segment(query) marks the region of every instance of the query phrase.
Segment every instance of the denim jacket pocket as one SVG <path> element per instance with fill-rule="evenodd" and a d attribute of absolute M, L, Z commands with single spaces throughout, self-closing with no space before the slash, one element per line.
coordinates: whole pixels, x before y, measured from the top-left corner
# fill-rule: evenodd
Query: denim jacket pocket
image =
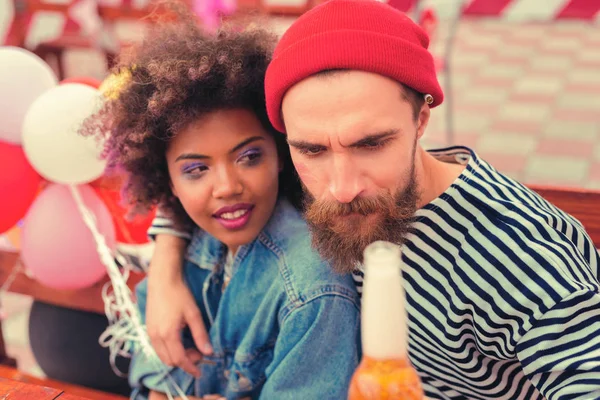
<path fill-rule="evenodd" d="M 263 349 L 254 357 L 250 359 L 246 358 L 242 361 L 237 357 L 235 357 L 231 366 L 225 373 L 227 380 L 227 385 L 226 396 L 228 400 L 233 399 L 239 400 L 248 398 L 257 399 L 266 379 L 265 371 L 268 365 L 272 362 L 273 358 L 274 346 Z"/>

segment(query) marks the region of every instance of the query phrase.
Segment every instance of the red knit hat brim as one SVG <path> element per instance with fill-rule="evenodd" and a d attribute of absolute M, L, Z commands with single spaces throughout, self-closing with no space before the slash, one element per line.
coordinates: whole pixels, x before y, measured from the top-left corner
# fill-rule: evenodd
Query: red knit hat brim
<path fill-rule="evenodd" d="M 285 134 L 285 128 L 281 113 L 281 106 L 283 98 L 288 89 L 302 80 L 324 70 L 335 69 L 349 69 L 366 71 L 383 75 L 402 83 L 421 93 L 433 95 L 433 102 L 429 107 L 435 107 L 443 102 L 443 92 L 434 74 L 424 74 L 423 71 L 435 71 L 434 61 L 431 53 L 421 46 L 398 37 L 373 32 L 354 30 L 337 30 L 314 35 L 302 39 L 280 53 L 273 59 L 267 71 L 265 82 L 265 88 L 267 96 L 267 111 L 271 122 L 276 129 Z M 410 62 L 398 62 L 398 60 L 407 60 Z"/>

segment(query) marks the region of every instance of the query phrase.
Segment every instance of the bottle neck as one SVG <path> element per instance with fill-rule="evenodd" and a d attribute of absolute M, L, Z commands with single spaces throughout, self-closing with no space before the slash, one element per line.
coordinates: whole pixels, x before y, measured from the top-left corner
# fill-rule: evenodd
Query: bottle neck
<path fill-rule="evenodd" d="M 362 306 L 362 321 L 361 330 L 364 355 L 374 359 L 381 360 L 402 359 L 408 357 L 408 336 L 407 317 L 401 272 L 399 267 L 400 259 L 396 264 L 388 262 L 373 262 L 366 266 L 365 275 L 363 283 Z"/>

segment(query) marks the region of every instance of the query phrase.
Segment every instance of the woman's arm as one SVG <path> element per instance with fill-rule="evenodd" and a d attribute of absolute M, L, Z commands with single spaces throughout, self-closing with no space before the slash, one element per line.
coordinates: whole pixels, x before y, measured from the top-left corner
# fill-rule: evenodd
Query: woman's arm
<path fill-rule="evenodd" d="M 356 302 L 342 295 L 328 292 L 294 309 L 284 318 L 275 348 L 273 363 L 267 368 L 267 378 L 261 393 L 260 399 L 339 399 L 346 398 L 350 380 L 359 362 L 359 311 Z"/>

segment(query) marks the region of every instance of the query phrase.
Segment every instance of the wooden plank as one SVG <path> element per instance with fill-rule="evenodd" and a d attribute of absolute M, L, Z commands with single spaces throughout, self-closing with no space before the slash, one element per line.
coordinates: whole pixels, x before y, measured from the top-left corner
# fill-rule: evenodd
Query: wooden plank
<path fill-rule="evenodd" d="M 8 290 L 15 293 L 31 296 L 38 300 L 63 307 L 104 314 L 104 303 L 102 297 L 102 290 L 104 286 L 109 280 L 107 276 L 91 287 L 83 289 L 73 290 L 60 290 L 47 287 L 29 277 L 22 271 L 17 273 L 15 278 Z M 10 276 L 19 261 L 17 253 L 13 253 L 0 251 L 0 284 L 4 283 Z M 129 287 L 133 290 L 136 284 L 144 278 L 144 274 L 136 273 L 131 273 L 128 282 Z"/>
<path fill-rule="evenodd" d="M 62 391 L 57 389 L 20 382 L 4 378 L 0 378 L 0 396 L 2 399 L 13 400 L 54 400 L 62 394 Z"/>
<path fill-rule="evenodd" d="M 584 226 L 587 232 L 590 236 L 596 247 L 600 248 L 600 191 L 575 188 L 566 188 L 536 185 L 527 185 L 533 190 L 538 193 L 548 201 L 580 221 Z"/>
<path fill-rule="evenodd" d="M 0 364 L 0 379 L 22 382 L 24 384 L 28 384 L 46 387 L 58 392 L 58 394 L 63 394 L 57 399 L 61 400 L 65 400 L 63 392 L 75 397 L 68 398 L 71 400 L 79 399 L 100 400 L 127 400 L 127 397 L 122 396 L 88 388 L 63 382 L 47 379 L 38 378 L 21 372 L 13 368 L 2 366 Z M 27 400 L 34 399 L 32 398 L 27 398 Z"/>

